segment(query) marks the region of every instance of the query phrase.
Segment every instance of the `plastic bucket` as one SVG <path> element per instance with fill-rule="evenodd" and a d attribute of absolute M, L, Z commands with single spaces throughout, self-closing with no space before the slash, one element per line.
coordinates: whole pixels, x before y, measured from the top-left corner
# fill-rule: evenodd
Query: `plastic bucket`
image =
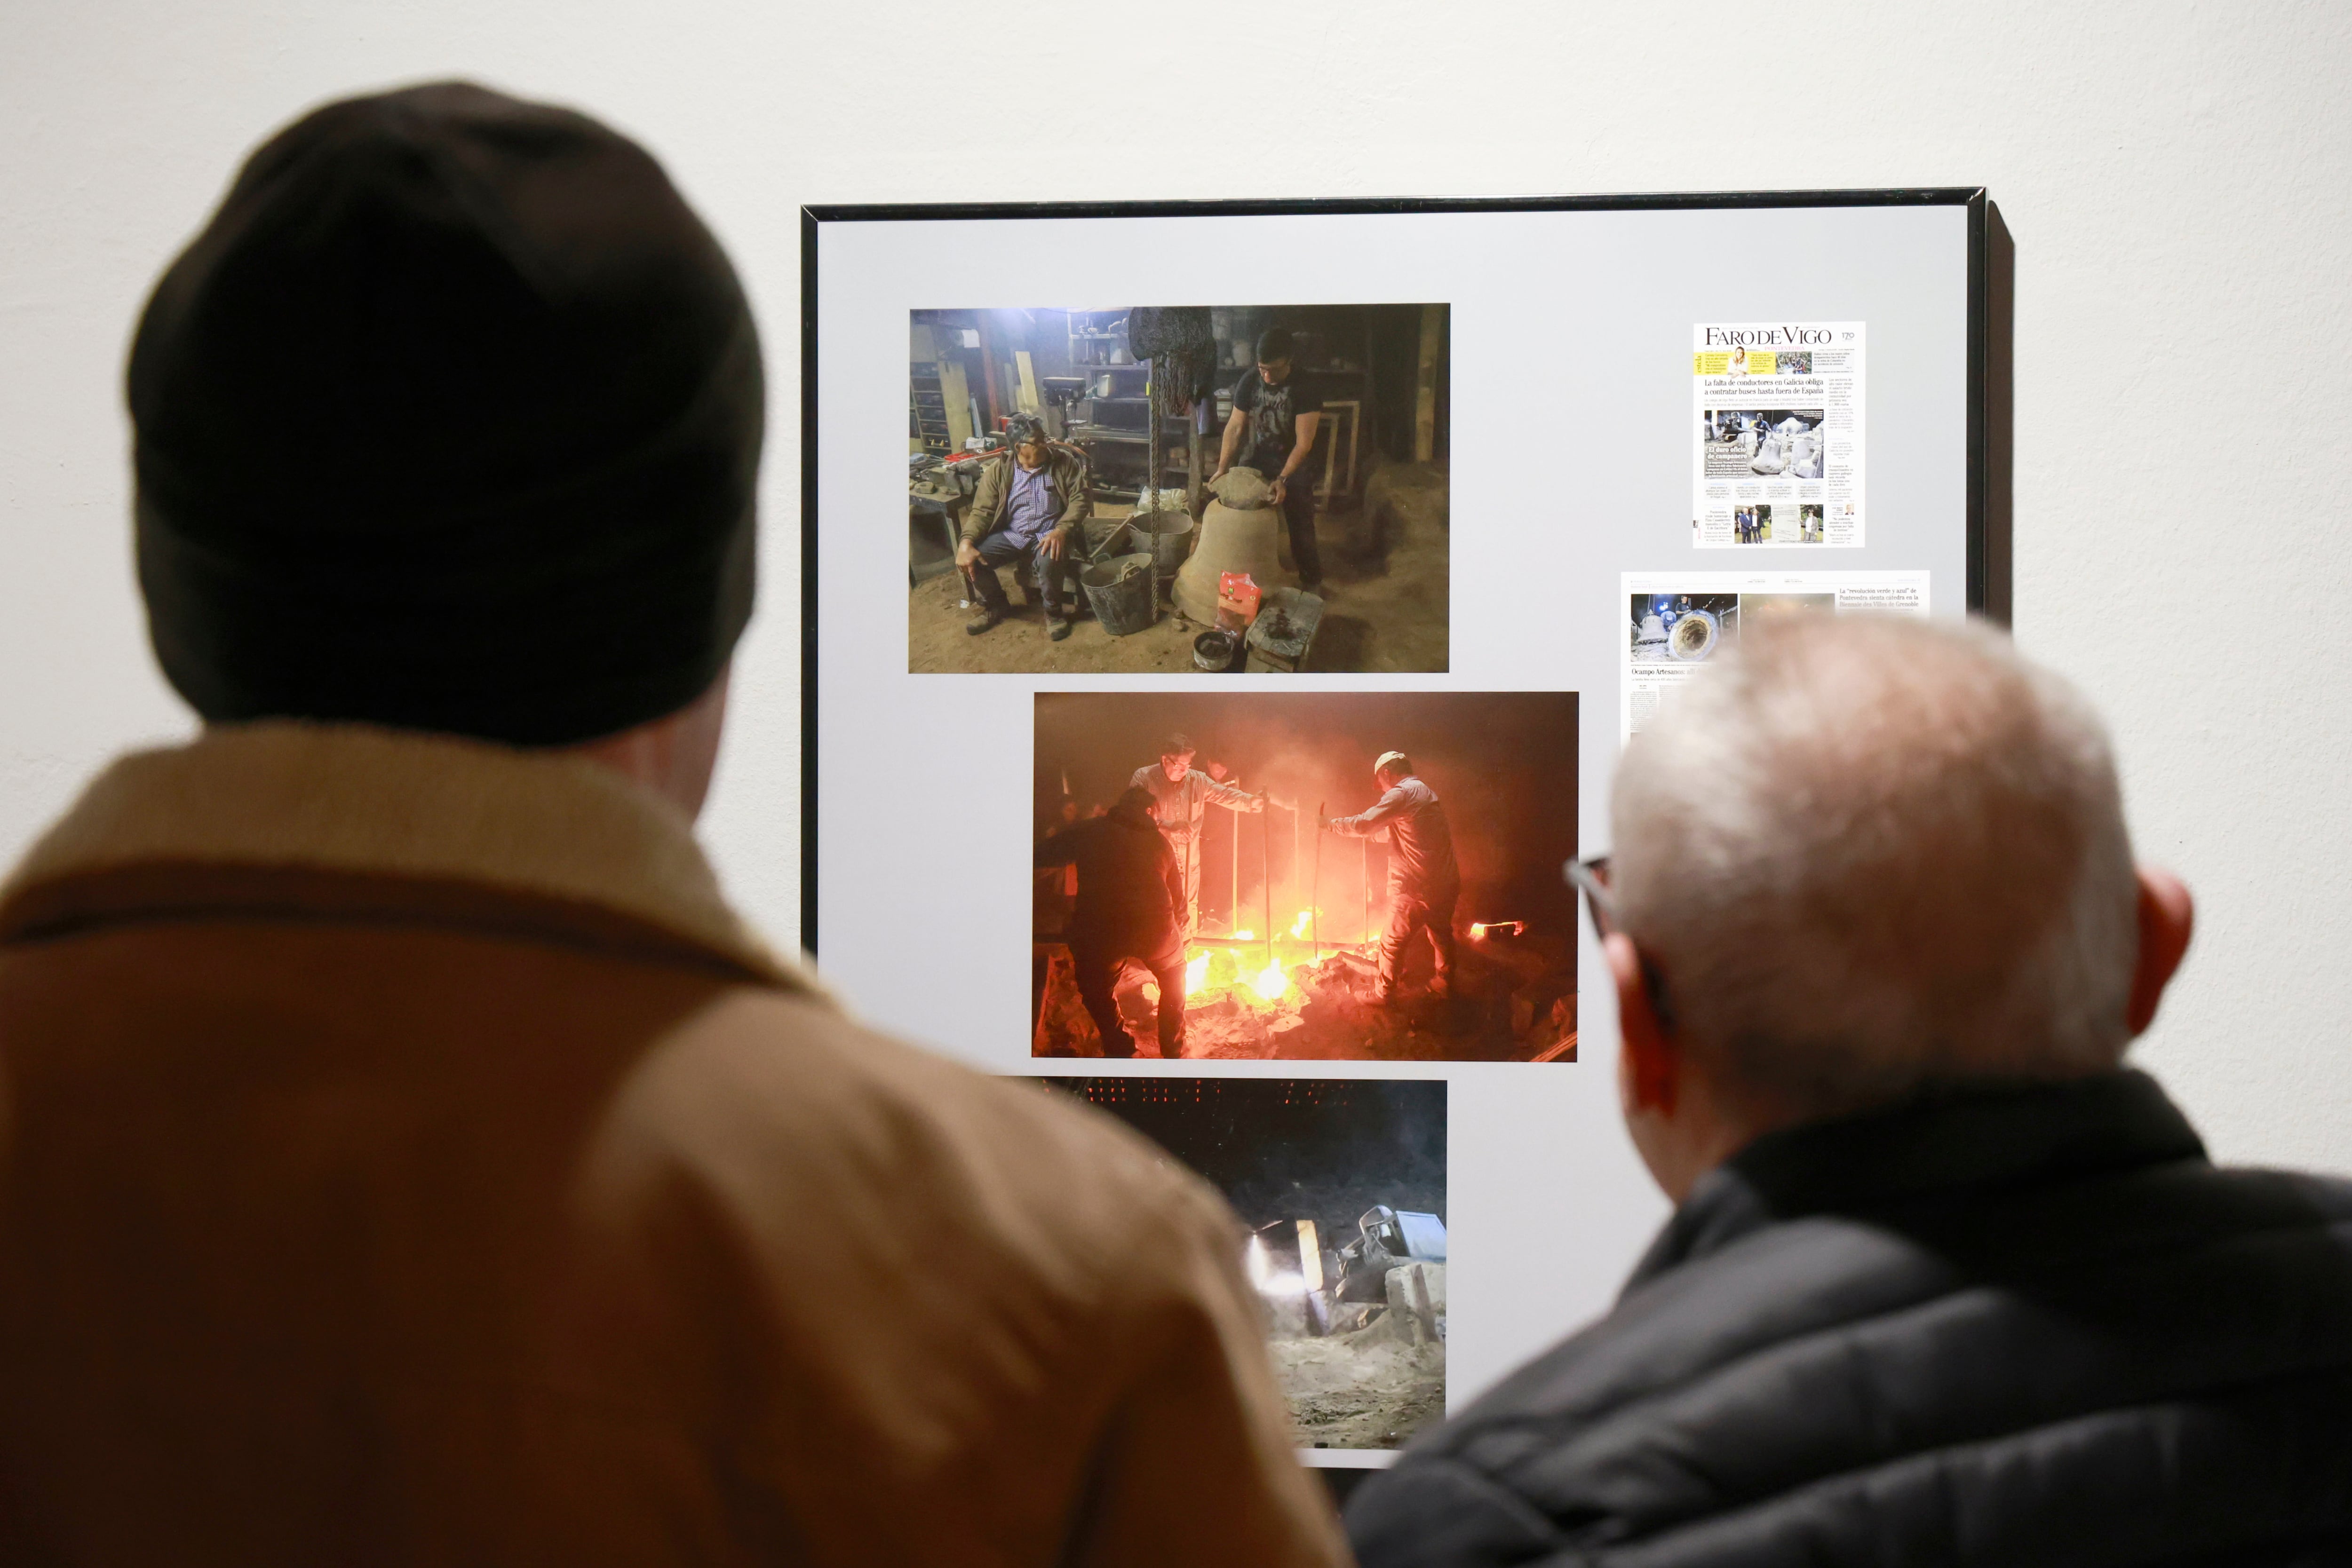
<path fill-rule="evenodd" d="M 1157 580 L 1151 554 L 1137 553 L 1119 556 L 1083 569 L 1079 580 L 1097 618 L 1107 632 L 1115 637 L 1143 632 L 1155 622 L 1157 612 Z"/>
<path fill-rule="evenodd" d="M 1180 510 L 1144 512 L 1130 517 L 1131 542 L 1139 549 L 1148 549 L 1154 557 L 1157 572 L 1163 580 L 1173 577 L 1191 552 L 1193 522 L 1189 514 Z"/>

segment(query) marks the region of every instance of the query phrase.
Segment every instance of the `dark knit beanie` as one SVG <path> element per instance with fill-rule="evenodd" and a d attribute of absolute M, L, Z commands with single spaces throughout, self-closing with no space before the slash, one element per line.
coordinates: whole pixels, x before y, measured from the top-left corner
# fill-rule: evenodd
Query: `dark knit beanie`
<path fill-rule="evenodd" d="M 761 358 L 747 303 L 724 254 L 646 151 L 584 116 L 452 82 L 344 101 L 309 114 L 254 153 L 208 225 L 157 284 L 131 350 L 127 392 L 135 434 L 137 556 L 156 654 L 173 685 L 209 721 L 278 716 L 367 721 L 533 745 L 566 744 L 617 732 L 686 707 L 716 680 L 749 618 L 753 594 L 755 480 L 763 426 Z"/>

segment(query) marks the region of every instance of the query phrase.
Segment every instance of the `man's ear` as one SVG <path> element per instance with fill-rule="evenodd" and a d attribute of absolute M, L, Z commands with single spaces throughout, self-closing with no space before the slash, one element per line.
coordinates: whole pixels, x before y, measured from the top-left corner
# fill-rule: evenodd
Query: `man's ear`
<path fill-rule="evenodd" d="M 1628 936 L 1612 932 L 1602 943 L 1617 997 L 1621 1040 L 1620 1092 L 1628 1119 L 1643 1112 L 1671 1118 L 1678 1101 L 1680 1062 L 1674 1043 L 1661 1023 L 1645 981 L 1642 957 Z"/>
<path fill-rule="evenodd" d="M 2163 992 L 2180 965 L 2191 938 L 2194 921 L 2193 899 L 2185 884 L 2172 873 L 2154 867 L 2138 867 L 2137 927 L 2138 954 L 2127 1004 L 2126 1021 L 2130 1034 L 2136 1038 L 2148 1028 L 2157 1014 Z"/>

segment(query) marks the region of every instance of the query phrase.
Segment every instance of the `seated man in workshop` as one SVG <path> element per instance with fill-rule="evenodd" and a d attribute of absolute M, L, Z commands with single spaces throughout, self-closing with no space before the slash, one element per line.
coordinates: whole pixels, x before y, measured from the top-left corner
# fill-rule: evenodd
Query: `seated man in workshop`
<path fill-rule="evenodd" d="M 1050 637 L 1057 642 L 1069 636 L 1072 626 L 1061 609 L 1060 582 L 1074 569 L 1065 555 L 1079 524 L 1090 514 L 1085 464 L 1074 454 L 1050 445 L 1042 422 L 1030 415 L 1016 415 L 1009 423 L 1010 450 L 985 460 L 973 500 L 966 513 L 955 558 L 981 606 L 981 614 L 965 627 L 973 636 L 992 629 L 1011 608 L 995 570 L 1001 564 L 1021 562 L 1037 590 Z"/>
<path fill-rule="evenodd" d="M 1118 1014 L 1114 991 L 1123 965 L 1131 959 L 1152 971 L 1159 988 L 1157 1029 L 1160 1058 L 1172 1061 L 1182 1054 L 1185 951 L 1179 925 L 1184 915 L 1185 892 L 1174 852 L 1154 821 L 1152 796 L 1145 788 L 1129 787 L 1107 815 L 1074 821 L 1036 844 L 1033 859 L 1038 868 L 1074 867 L 1076 877 L 1076 901 L 1066 930 L 1077 988 L 1108 1058 L 1132 1058 L 1136 1048 Z"/>
<path fill-rule="evenodd" d="M 1391 749 L 1375 760 L 1375 780 L 1384 793 L 1373 806 L 1355 816 L 1326 820 L 1320 825 L 1338 836 L 1369 838 L 1385 834 L 1390 839 L 1389 919 L 1380 945 L 1377 1000 L 1383 1007 L 1393 1006 L 1405 952 L 1424 930 L 1435 948 L 1431 994 L 1441 998 L 1450 996 L 1455 953 L 1453 923 L 1462 883 L 1444 808 L 1433 789 L 1422 780 L 1406 755 Z"/>
<path fill-rule="evenodd" d="M 1223 434 L 1219 463 L 1212 482 L 1237 465 L 1255 469 L 1269 481 L 1271 503 L 1282 509 L 1297 570 L 1305 591 L 1322 592 L 1322 572 L 1315 531 L 1312 480 L 1297 476 L 1314 446 L 1324 403 L 1309 378 L 1293 369 L 1293 334 L 1282 328 L 1270 328 L 1256 340 L 1256 367 L 1242 375 L 1233 392 L 1233 412 Z"/>

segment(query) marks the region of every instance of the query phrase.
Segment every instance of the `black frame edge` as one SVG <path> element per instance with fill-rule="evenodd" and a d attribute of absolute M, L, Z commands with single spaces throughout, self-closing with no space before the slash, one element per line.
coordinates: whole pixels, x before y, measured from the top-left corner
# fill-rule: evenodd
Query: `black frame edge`
<path fill-rule="evenodd" d="M 1980 188 L 1971 194 L 1967 205 L 1966 352 L 1966 437 L 1965 441 L 1966 609 L 1974 615 L 1986 610 L 1986 195 Z"/>
<path fill-rule="evenodd" d="M 1981 335 L 1985 364 L 1980 403 L 1984 423 L 1982 530 L 1985 591 L 1979 611 L 1990 622 L 2008 629 L 2012 624 L 2013 560 L 2014 341 L 2015 246 L 1996 202 L 1985 201 L 1985 242 L 1984 318 Z"/>
<path fill-rule="evenodd" d="M 817 951 L 818 756 L 818 401 L 815 394 L 818 369 L 818 232 L 822 218 L 817 209 L 802 208 L 801 411 L 802 520 L 801 559 L 801 652 L 799 675 L 802 701 L 800 780 L 801 873 L 800 946 L 814 958 Z"/>
<path fill-rule="evenodd" d="M 1418 197 L 1328 199 L 1283 198 L 1218 201 L 1084 201 L 1041 203 L 841 204 L 804 205 L 803 214 L 817 222 L 968 221 L 1156 217 L 1186 218 L 1229 216 L 1467 214 L 1488 212 L 1648 210 L 1800 207 L 1968 205 L 1983 198 L 1982 186 L 1722 193 L 1696 192 L 1575 196 Z"/>

